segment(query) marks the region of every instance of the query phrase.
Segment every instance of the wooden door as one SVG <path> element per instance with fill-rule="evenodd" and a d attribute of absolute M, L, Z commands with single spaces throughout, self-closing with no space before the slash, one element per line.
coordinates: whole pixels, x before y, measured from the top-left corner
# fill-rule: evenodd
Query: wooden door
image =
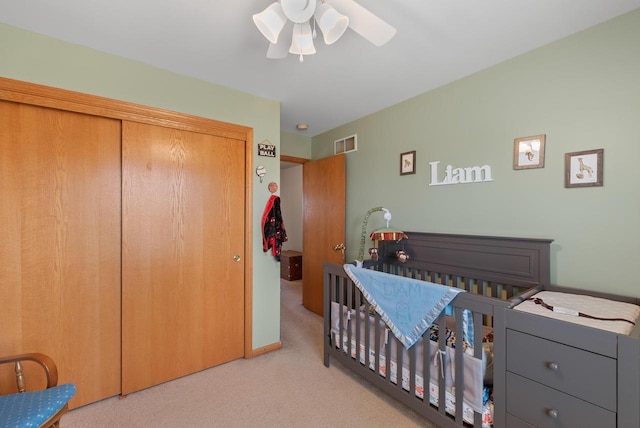
<path fill-rule="evenodd" d="M 345 234 L 345 214 L 346 190 L 345 179 L 346 171 L 344 154 L 306 163 L 303 167 L 303 305 L 308 309 L 318 314 L 323 315 L 323 266 L 325 262 L 344 263 L 344 252 L 334 250 L 337 245 L 344 244 Z"/>
<path fill-rule="evenodd" d="M 126 394 L 244 356 L 244 308 L 245 142 L 198 133 L 124 121 L 123 126 L 123 266 L 122 394 Z"/>
<path fill-rule="evenodd" d="M 52 357 L 58 366 L 60 383 L 75 383 L 78 392 L 69 405 L 76 407 L 120 393 L 120 189 L 120 121 L 47 108 L 0 101 L 0 323 L 0 354 L 8 355 L 26 352 L 42 352 Z M 5 384 L 10 374 L 3 372 L 0 384 Z"/>

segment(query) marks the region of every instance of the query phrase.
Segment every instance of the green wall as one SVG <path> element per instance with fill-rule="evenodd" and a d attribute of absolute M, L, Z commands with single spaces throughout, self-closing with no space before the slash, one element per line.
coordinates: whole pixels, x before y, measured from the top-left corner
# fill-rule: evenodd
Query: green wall
<path fill-rule="evenodd" d="M 282 146 L 281 154 L 299 158 L 310 159 L 311 157 L 311 138 L 303 135 L 286 132 L 282 131 L 281 134 L 281 148 Z"/>
<path fill-rule="evenodd" d="M 8 25 L 0 24 L 0 76 L 175 111 L 251 127 L 254 131 L 254 163 L 264 165 L 268 172 L 267 179 L 260 183 L 258 177 L 253 173 L 253 245 L 251 249 L 253 256 L 253 348 L 260 348 L 280 341 L 280 314 L 279 263 L 262 251 L 262 238 L 260 222 L 266 203 L 270 195 L 266 187 L 269 181 L 279 181 L 279 159 L 256 156 L 257 144 L 267 139 L 279 149 L 280 139 L 280 107 L 278 102 L 269 100 L 176 74 L 140 63 L 25 31 Z"/>
<path fill-rule="evenodd" d="M 369 208 L 381 205 L 392 211 L 392 226 L 411 231 L 552 238 L 551 281 L 562 285 L 640 297 L 640 288 L 635 282 L 635 264 L 640 258 L 640 162 L 640 9 L 620 17 L 411 99 L 313 138 L 312 157 L 316 159 L 333 154 L 333 140 L 358 133 L 358 151 L 347 155 L 347 255 L 352 260 L 356 258 L 362 218 Z M 564 188 L 564 153 L 604 148 L 604 187 Z M 458 167 L 491 165 L 494 182 L 430 186 L 430 165 L 434 161 L 440 161 L 440 172 L 448 164 Z M 546 159 L 544 169 L 513 170 L 513 152 L 514 138 L 546 133 Z M 417 150 L 416 175 L 399 176 L 399 153 Z M 382 216 L 370 218 L 369 230 L 382 225 Z"/>

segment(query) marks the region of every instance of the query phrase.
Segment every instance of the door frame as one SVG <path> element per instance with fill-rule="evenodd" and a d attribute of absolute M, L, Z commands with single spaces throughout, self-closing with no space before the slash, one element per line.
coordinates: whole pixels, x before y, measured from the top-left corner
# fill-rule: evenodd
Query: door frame
<path fill-rule="evenodd" d="M 281 155 L 280 157 L 280 161 L 283 162 L 288 162 L 300 164 L 303 164 L 310 161 L 310 159 L 304 158 L 295 157 L 286 155 Z"/>
<path fill-rule="evenodd" d="M 252 331 L 253 285 L 253 236 L 252 232 L 253 214 L 253 190 L 251 185 L 253 177 L 253 128 L 152 107 L 32 83 L 0 77 L 0 100 L 15 102 L 115 119 L 125 120 L 202 133 L 244 141 L 245 147 L 245 185 L 244 189 L 245 201 L 244 270 L 245 313 L 244 318 L 244 358 L 253 357 Z"/>

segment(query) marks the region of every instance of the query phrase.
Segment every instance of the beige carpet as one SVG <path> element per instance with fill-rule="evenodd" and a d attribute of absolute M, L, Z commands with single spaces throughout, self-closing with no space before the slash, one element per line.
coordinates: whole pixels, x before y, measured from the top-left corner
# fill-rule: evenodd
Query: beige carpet
<path fill-rule="evenodd" d="M 305 310 L 301 303 L 301 282 L 282 281 L 281 336 L 283 346 L 280 350 L 251 359 L 241 359 L 132 394 L 123 399 L 114 397 L 70 411 L 62 420 L 62 428 L 139 427 L 360 427 L 434 427 L 414 412 L 398 402 L 380 394 L 379 390 L 356 377 L 336 363 L 329 368 L 324 367 L 322 360 L 322 317 Z"/>

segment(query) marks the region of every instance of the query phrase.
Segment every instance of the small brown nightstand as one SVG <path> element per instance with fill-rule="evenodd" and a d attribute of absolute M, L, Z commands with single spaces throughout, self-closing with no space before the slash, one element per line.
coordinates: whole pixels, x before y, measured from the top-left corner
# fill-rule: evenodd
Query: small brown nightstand
<path fill-rule="evenodd" d="M 286 250 L 281 252 L 281 267 L 280 272 L 281 278 L 291 281 L 302 279 L 302 253 L 295 251 Z"/>

